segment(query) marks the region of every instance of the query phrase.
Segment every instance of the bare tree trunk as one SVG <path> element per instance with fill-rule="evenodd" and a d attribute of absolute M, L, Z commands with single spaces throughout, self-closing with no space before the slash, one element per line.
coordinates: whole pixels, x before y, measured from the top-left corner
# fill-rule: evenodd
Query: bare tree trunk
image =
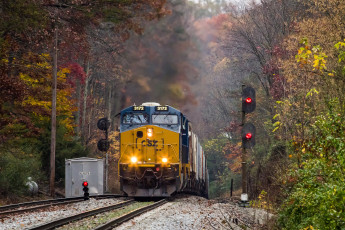
<path fill-rule="evenodd" d="M 83 103 L 83 110 L 82 117 L 81 132 L 84 140 L 86 140 L 87 139 L 84 131 L 85 131 L 86 114 L 87 102 L 88 93 L 89 87 L 89 83 L 91 79 L 90 72 L 89 74 L 90 66 L 89 61 L 88 63 L 86 73 L 86 79 L 84 92 Z"/>
<path fill-rule="evenodd" d="M 80 136 L 81 127 L 80 124 L 81 105 L 81 88 L 80 84 L 81 84 L 80 80 L 77 80 L 77 108 L 78 108 L 77 111 L 76 117 L 77 131 L 77 135 Z"/>
<path fill-rule="evenodd" d="M 56 108 L 57 86 L 57 54 L 58 36 L 57 21 L 57 17 L 56 15 L 55 24 L 55 31 L 54 44 L 53 65 L 53 71 L 52 92 L 52 105 L 51 126 L 51 144 L 50 165 L 50 193 L 52 197 L 55 197 L 55 188 L 54 184 L 55 180 L 55 162 L 56 140 Z"/>

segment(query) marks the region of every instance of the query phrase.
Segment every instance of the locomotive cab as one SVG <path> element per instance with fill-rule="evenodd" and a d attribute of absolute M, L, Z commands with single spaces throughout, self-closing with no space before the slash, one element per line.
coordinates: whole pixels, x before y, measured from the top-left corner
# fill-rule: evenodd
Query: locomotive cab
<path fill-rule="evenodd" d="M 196 135 L 192 131 L 190 122 L 180 111 L 170 106 L 162 106 L 157 103 L 145 103 L 139 106 L 131 106 L 121 111 L 120 128 L 120 147 L 119 172 L 121 190 L 129 196 L 134 197 L 168 197 L 177 192 L 187 192 L 205 196 L 207 189 L 206 165 L 204 153 Z"/>
<path fill-rule="evenodd" d="M 133 106 L 126 109 L 121 112 L 120 137 L 121 146 L 120 147 L 121 156 L 119 162 L 119 173 L 122 191 L 131 196 L 141 197 L 154 196 L 169 196 L 176 191 L 176 182 L 179 176 L 179 142 L 181 121 L 180 117 L 181 115 L 179 111 L 169 106 L 162 106 L 156 103 L 146 103 L 140 106 Z"/>

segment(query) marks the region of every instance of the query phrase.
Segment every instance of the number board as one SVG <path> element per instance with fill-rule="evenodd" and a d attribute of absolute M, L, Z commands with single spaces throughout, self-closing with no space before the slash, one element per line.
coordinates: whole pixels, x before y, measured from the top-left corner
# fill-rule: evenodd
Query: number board
<path fill-rule="evenodd" d="M 157 111 L 168 111 L 168 106 L 156 106 L 155 109 Z"/>
<path fill-rule="evenodd" d="M 144 111 L 145 109 L 145 107 L 143 106 L 133 106 L 133 111 Z"/>

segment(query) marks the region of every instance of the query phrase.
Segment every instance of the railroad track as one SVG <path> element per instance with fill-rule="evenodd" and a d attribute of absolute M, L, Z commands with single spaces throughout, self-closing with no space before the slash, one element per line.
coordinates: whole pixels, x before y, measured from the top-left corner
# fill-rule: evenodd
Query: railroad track
<path fill-rule="evenodd" d="M 22 213 L 26 212 L 30 212 L 34 211 L 51 207 L 57 205 L 62 205 L 74 203 L 84 201 L 84 197 L 75 197 L 71 198 L 64 198 L 56 199 L 44 200 L 29 202 L 15 204 L 11 205 L 3 206 L 0 207 L 0 219 L 8 216 L 9 215 Z M 114 194 L 108 195 L 102 195 L 90 196 L 90 198 L 101 199 L 113 198 L 124 197 L 121 195 Z"/>
<path fill-rule="evenodd" d="M 164 200 L 159 201 L 154 203 L 154 204 L 146 206 L 142 208 L 137 209 L 133 211 L 118 218 L 112 220 L 96 228 L 95 230 L 106 230 L 111 229 L 133 218 L 142 214 L 158 207 L 168 202 L 165 198 Z"/>
<path fill-rule="evenodd" d="M 63 218 L 56 220 L 40 225 L 32 227 L 28 229 L 35 230 L 41 230 L 52 229 L 68 224 L 72 222 L 81 220 L 88 217 L 97 215 L 98 214 L 111 211 L 125 207 L 137 202 L 133 200 L 128 201 L 122 202 L 117 204 L 97 209 L 67 217 L 68 218 Z M 112 220 L 102 225 L 97 227 L 98 230 L 109 229 L 133 218 L 157 207 L 167 202 L 165 199 L 160 201 L 154 203 L 154 204 L 143 207 L 130 212 L 118 218 Z"/>

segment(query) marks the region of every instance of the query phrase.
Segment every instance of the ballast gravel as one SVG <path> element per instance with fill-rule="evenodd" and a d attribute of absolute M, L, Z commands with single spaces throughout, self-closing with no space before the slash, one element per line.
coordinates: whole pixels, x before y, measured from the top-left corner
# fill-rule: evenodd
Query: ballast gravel
<path fill-rule="evenodd" d="M 117 230 L 155 230 L 159 229 L 164 230 L 189 229 L 203 230 L 214 229 L 262 229 L 263 225 L 272 215 L 261 209 L 243 208 L 231 202 L 219 202 L 215 200 L 209 200 L 195 196 L 181 196 L 176 198 L 172 201 L 158 208 L 137 217 L 115 228 Z M 55 206 L 40 212 L 28 213 L 0 219 L 0 229 L 25 229 L 58 219 L 94 209 L 104 207 L 124 201 L 118 198 L 116 199 L 109 199 L 99 200 L 91 199 L 87 201 L 61 206 Z"/>
<path fill-rule="evenodd" d="M 47 209 L 42 210 L 37 212 L 31 212 L 18 215 L 15 215 L 0 219 L 0 230 L 15 229 L 26 229 L 38 225 L 58 219 L 66 217 L 99 208 L 112 205 L 118 203 L 123 202 L 123 200 L 118 198 L 110 199 L 105 199 L 97 200 L 92 198 L 89 200 L 70 204 L 53 206 Z"/>
<path fill-rule="evenodd" d="M 149 212 L 135 218 L 115 228 L 117 230 L 125 230 L 129 229 L 136 230 L 154 230 L 161 229 L 165 230 L 188 229 L 198 230 L 209 229 L 262 229 L 265 222 L 273 216 L 262 209 L 244 208 L 240 207 L 236 204 L 232 203 L 220 203 L 214 200 L 209 200 L 195 196 L 190 196 L 177 199 Z"/>

